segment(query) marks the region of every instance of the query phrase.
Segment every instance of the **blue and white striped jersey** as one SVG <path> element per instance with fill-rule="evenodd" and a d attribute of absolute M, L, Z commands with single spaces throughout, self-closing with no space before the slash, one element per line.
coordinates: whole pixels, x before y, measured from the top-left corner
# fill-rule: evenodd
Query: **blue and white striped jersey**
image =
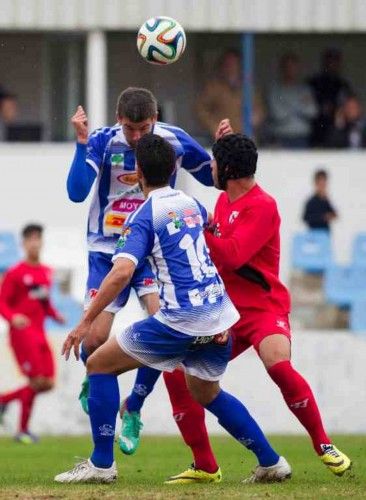
<path fill-rule="evenodd" d="M 158 280 L 161 308 L 155 317 L 165 324 L 183 333 L 198 336 L 214 335 L 227 329 L 239 320 L 239 315 L 226 293 L 223 283 L 209 255 L 203 232 L 203 226 L 207 219 L 207 212 L 199 203 L 179 190 L 174 190 L 170 186 L 151 191 L 148 198 L 127 220 L 117 244 L 113 260 L 123 257 L 132 260 L 136 266 L 147 257 Z"/>
<path fill-rule="evenodd" d="M 118 124 L 114 126 L 99 129 L 92 133 L 88 141 L 86 162 L 94 169 L 97 175 L 95 189 L 90 208 L 88 223 L 88 251 L 98 251 L 113 254 L 115 246 L 126 218 L 138 208 L 144 201 L 143 195 L 138 185 L 135 166 L 135 150 L 127 143 L 121 126 Z M 197 142 L 181 129 L 167 124 L 158 122 L 154 127 L 154 133 L 167 139 L 174 147 L 177 157 L 177 168 L 181 167 L 185 169 L 201 182 L 206 185 L 212 185 L 210 162 L 210 156 Z M 173 186 L 175 182 L 176 173 L 172 181 Z"/>

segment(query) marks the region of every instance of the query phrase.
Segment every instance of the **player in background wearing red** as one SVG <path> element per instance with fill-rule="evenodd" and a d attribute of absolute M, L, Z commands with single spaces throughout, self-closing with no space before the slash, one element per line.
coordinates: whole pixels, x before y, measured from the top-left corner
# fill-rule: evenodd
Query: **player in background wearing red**
<path fill-rule="evenodd" d="M 50 317 L 63 324 L 64 319 L 54 308 L 49 298 L 52 278 L 52 269 L 40 263 L 40 254 L 42 246 L 43 227 L 34 223 L 23 228 L 22 234 L 25 259 L 5 273 L 0 291 L 0 313 L 9 324 L 10 345 L 21 371 L 28 380 L 27 384 L 14 391 L 0 394 L 0 420 L 6 410 L 9 403 L 18 400 L 21 407 L 19 427 L 19 433 L 14 437 L 17 441 L 27 444 L 34 442 L 38 439 L 29 430 L 29 423 L 36 394 L 51 390 L 54 385 L 55 368 L 53 356 L 45 334 L 44 323 L 46 318 Z"/>
<path fill-rule="evenodd" d="M 210 254 L 222 277 L 229 295 L 242 317 L 231 330 L 233 341 L 232 359 L 236 357 L 252 346 L 256 349 L 269 375 L 279 388 L 290 411 L 294 414 L 310 435 L 315 450 L 324 464 L 336 475 L 342 475 L 351 465 L 350 459 L 332 444 L 324 429 L 319 409 L 309 384 L 293 367 L 291 361 L 291 333 L 289 321 L 290 299 L 288 291 L 279 279 L 280 235 L 280 218 L 275 200 L 258 185 L 254 177 L 257 161 L 257 150 L 253 141 L 241 134 L 232 134 L 219 139 L 213 146 L 214 159 L 212 163 L 212 170 L 215 186 L 223 191 L 217 202 L 212 223 L 204 232 L 210 250 Z M 174 417 L 186 443 L 191 447 L 196 462 L 212 464 L 214 470 L 217 466 L 206 438 L 207 434 L 204 423 L 204 411 L 190 396 L 185 383 L 184 373 L 178 370 L 172 373 L 163 373 L 172 404 Z M 192 473 L 188 470 L 169 479 L 171 483 L 186 483 Z M 254 471 L 253 481 L 260 480 Z"/>

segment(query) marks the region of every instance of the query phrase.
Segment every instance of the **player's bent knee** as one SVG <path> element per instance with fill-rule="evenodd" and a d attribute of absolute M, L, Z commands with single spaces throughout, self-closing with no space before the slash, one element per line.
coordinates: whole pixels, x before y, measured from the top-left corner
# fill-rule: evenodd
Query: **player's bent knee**
<path fill-rule="evenodd" d="M 106 335 L 103 331 L 103 333 L 95 333 L 89 336 L 87 340 L 88 341 L 84 341 L 84 345 L 86 349 L 89 354 L 93 353 L 95 351 L 108 340 L 108 332 Z"/>
<path fill-rule="evenodd" d="M 35 377 L 31 379 L 30 380 L 30 385 L 34 391 L 39 392 L 45 392 L 50 390 L 54 387 L 54 383 L 53 379 L 48 378 L 44 377 Z"/>
<path fill-rule="evenodd" d="M 212 402 L 220 391 L 220 387 L 218 382 L 207 381 L 188 375 L 187 378 L 187 384 L 192 396 L 197 402 L 203 406 L 206 406 Z"/>

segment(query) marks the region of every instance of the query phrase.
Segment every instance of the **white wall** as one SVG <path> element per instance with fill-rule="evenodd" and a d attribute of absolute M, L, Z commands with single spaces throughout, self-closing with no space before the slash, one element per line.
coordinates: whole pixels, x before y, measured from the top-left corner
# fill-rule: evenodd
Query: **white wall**
<path fill-rule="evenodd" d="M 67 197 L 65 184 L 69 166 L 72 160 L 74 148 L 73 144 L 54 145 L 50 144 L 32 145 L 0 145 L 1 192 L 0 199 L 0 228 L 9 228 L 17 231 L 24 223 L 33 220 L 43 222 L 47 228 L 47 239 L 44 257 L 46 261 L 59 267 L 70 267 L 85 272 L 85 252 L 84 239 L 86 224 L 88 201 L 79 205 L 70 202 Z M 301 217 L 303 203 L 312 190 L 311 181 L 314 170 L 319 167 L 325 167 L 330 173 L 330 195 L 341 216 L 334 226 L 334 246 L 337 259 L 343 263 L 349 258 L 352 240 L 355 233 L 366 230 L 366 199 L 365 195 L 366 177 L 366 153 L 350 152 L 299 152 L 265 151 L 260 154 L 258 170 L 258 182 L 277 199 L 282 219 L 282 276 L 287 282 L 289 267 L 289 256 L 292 236 L 294 232 L 303 228 Z M 199 199 L 211 210 L 214 206 L 218 193 L 215 189 L 203 187 L 183 171 L 180 177 L 180 185 Z"/>
<path fill-rule="evenodd" d="M 330 433 L 366 433 L 365 409 L 366 405 L 366 372 L 363 367 L 366 356 L 366 340 L 345 332 L 299 332 L 294 334 L 293 349 L 294 364 L 310 383 L 316 396 L 327 428 Z M 280 393 L 264 370 L 253 349 L 230 363 L 221 385 L 243 401 L 267 433 L 302 433 L 303 429 L 284 404 Z M 56 334 L 51 336 L 53 346 L 57 356 L 58 366 L 57 387 L 52 393 L 40 396 L 36 404 L 32 427 L 35 432 L 51 434 L 78 434 L 88 432 L 89 421 L 80 409 L 77 398 L 84 373 L 83 365 L 71 359 L 67 362 L 60 358 L 60 353 L 63 335 Z M 144 433 L 175 433 L 176 429 L 163 381 L 159 380 L 154 392 L 147 401 L 143 414 Z M 0 392 L 17 387 L 23 382 L 16 369 L 12 357 L 7 348 L 3 329 L 0 329 L 0 365 L 2 369 L 0 384 Z M 14 403 L 7 414 L 5 429 L 0 430 L 2 434 L 14 431 L 18 409 Z M 120 376 L 121 400 L 128 394 L 134 379 L 134 372 Z M 208 415 L 209 431 L 221 434 L 222 430 L 213 417 Z M 133 317 L 126 317 L 114 331 L 138 316 L 134 314 Z"/>
<path fill-rule="evenodd" d="M 81 298 L 85 276 L 85 252 L 84 239 L 87 204 L 73 204 L 67 200 L 65 182 L 74 147 L 70 145 L 1 145 L 0 150 L 1 185 L 0 206 L 0 227 L 17 230 L 29 220 L 42 221 L 47 227 L 45 259 L 48 263 L 61 267 L 72 267 L 76 272 L 75 294 Z M 366 182 L 366 153 L 292 153 L 269 151 L 260 154 L 258 181 L 277 198 L 282 216 L 282 248 L 283 274 L 286 279 L 291 235 L 302 226 L 300 219 L 302 203 L 311 190 L 310 179 L 316 166 L 324 166 L 331 172 L 331 195 L 341 216 L 334 229 L 334 239 L 337 257 L 342 261 L 348 258 L 352 238 L 355 232 L 366 229 L 366 200 L 364 193 Z M 364 412 L 359 410 L 366 407 L 366 373 L 363 366 L 366 355 L 366 341 L 347 333 L 308 333 L 295 333 L 294 350 L 295 363 L 311 382 L 325 416 L 325 421 L 331 432 L 366 432 Z M 299 432 L 300 427 L 286 409 L 279 394 L 264 372 L 253 351 L 231 364 L 223 384 L 245 401 L 268 432 Z M 76 398 L 83 373 L 82 365 L 72 361 L 67 364 L 59 357 L 62 335 L 51 335 L 59 360 L 58 388 L 54 393 L 40 397 L 34 421 L 35 430 L 46 432 L 86 432 L 88 423 L 77 407 Z M 169 417 L 170 409 L 161 381 L 158 389 L 148 402 L 145 414 L 146 432 L 175 432 L 175 425 Z M 2 369 L 0 391 L 13 387 L 21 382 L 6 346 L 4 328 L 0 328 L 0 365 Z M 182 175 L 181 184 L 212 210 L 218 191 L 200 186 L 188 176 Z M 135 298 L 131 304 L 117 319 L 116 331 L 141 316 Z M 124 395 L 133 378 L 131 374 L 121 377 Z M 210 430 L 217 432 L 219 428 L 210 417 Z"/>

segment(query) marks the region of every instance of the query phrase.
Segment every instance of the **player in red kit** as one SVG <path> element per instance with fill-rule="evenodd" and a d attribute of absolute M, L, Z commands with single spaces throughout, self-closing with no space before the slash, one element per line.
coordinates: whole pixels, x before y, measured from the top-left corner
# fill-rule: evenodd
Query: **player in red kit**
<path fill-rule="evenodd" d="M 291 333 L 289 321 L 290 299 L 288 291 L 279 279 L 280 235 L 280 218 L 275 200 L 258 185 L 254 177 L 257 163 L 257 150 L 253 141 L 241 134 L 230 134 L 218 140 L 213 147 L 214 159 L 212 163 L 212 170 L 215 186 L 223 191 L 216 204 L 213 220 L 205 232 L 206 241 L 210 249 L 210 254 L 224 282 L 227 292 L 240 314 L 240 320 L 230 329 L 233 342 L 232 358 L 236 357 L 253 345 L 270 376 L 280 389 L 288 407 L 308 432 L 312 440 L 314 448 L 323 463 L 336 475 L 342 475 L 351 465 L 350 459 L 332 444 L 324 429 L 317 404 L 309 384 L 293 367 L 291 361 Z M 190 396 L 186 386 L 184 372 L 177 370 L 172 373 L 163 373 L 173 409 L 173 415 L 187 445 L 191 448 L 194 458 L 194 466 L 167 481 L 171 484 L 186 484 L 190 482 L 213 482 L 218 466 L 211 449 L 204 421 L 204 410 Z M 265 480 L 257 468 L 249 480 L 253 482 L 261 482 Z"/>
<path fill-rule="evenodd" d="M 231 329 L 233 343 L 232 358 L 236 357 L 250 347 L 254 347 L 273 381 L 277 384 L 288 407 L 308 432 L 316 452 L 324 464 L 336 475 L 342 475 L 351 465 L 350 459 L 332 444 L 324 429 L 317 404 L 309 384 L 293 367 L 291 361 L 291 333 L 289 321 L 290 299 L 288 291 L 279 279 L 280 235 L 280 218 L 275 200 L 258 185 L 254 177 L 257 161 L 257 150 L 253 141 L 241 134 L 230 134 L 217 141 L 213 147 L 214 160 L 211 164 L 215 186 L 223 191 L 216 204 L 213 220 L 205 235 L 213 261 L 217 267 L 230 297 L 242 317 Z M 173 414 L 181 417 L 176 420 L 186 442 L 190 444 L 191 438 L 185 419 L 196 428 L 201 428 L 204 416 L 194 401 L 189 402 L 183 373 L 177 371 L 172 374 L 163 373 L 173 407 Z M 210 454 L 204 438 L 200 442 L 197 435 L 194 447 L 195 453 Z M 172 478 L 170 482 L 185 482 L 186 471 Z M 254 471 L 253 482 L 258 479 Z"/>
<path fill-rule="evenodd" d="M 63 324 L 64 320 L 52 305 L 49 298 L 51 285 L 52 272 L 50 268 L 40 263 L 40 256 L 43 228 L 39 225 L 33 224 L 25 227 L 22 232 L 25 260 L 8 270 L 4 276 L 0 291 L 0 314 L 9 322 L 9 330 L 10 344 L 20 369 L 28 379 L 28 384 L 12 392 L 0 394 L 0 418 L 2 417 L 9 403 L 16 400 L 20 401 L 21 409 L 19 427 L 19 433 L 14 437 L 17 441 L 28 444 L 36 441 L 36 437 L 29 432 L 29 422 L 35 397 L 39 393 L 51 390 L 54 385 L 55 368 L 53 356 L 44 329 L 45 318 L 50 317 Z"/>

